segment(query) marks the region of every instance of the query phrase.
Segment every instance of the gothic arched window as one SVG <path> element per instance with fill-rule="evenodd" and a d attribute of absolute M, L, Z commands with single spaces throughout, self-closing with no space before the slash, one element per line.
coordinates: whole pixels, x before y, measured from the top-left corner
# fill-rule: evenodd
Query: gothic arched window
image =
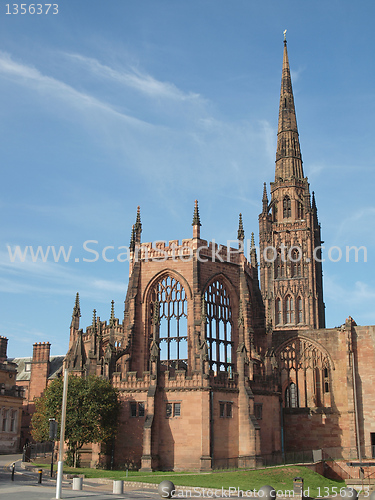
<path fill-rule="evenodd" d="M 283 200 L 283 217 L 286 218 L 290 218 L 291 216 L 291 201 L 289 197 L 290 196 L 285 196 Z"/>
<path fill-rule="evenodd" d="M 293 407 L 295 400 L 297 403 L 297 407 L 331 407 L 330 380 L 330 363 L 326 353 L 322 351 L 319 345 L 313 343 L 308 339 L 299 338 L 288 341 L 276 355 L 281 374 L 282 385 L 287 387 L 284 392 L 284 403 L 285 407 Z"/>
<path fill-rule="evenodd" d="M 298 297 L 297 300 L 297 309 L 298 319 L 298 323 L 302 323 L 304 322 L 303 315 L 303 302 L 301 297 Z"/>
<path fill-rule="evenodd" d="M 299 200 L 297 203 L 297 218 L 299 219 L 303 219 L 304 214 L 303 205 Z"/>
<path fill-rule="evenodd" d="M 293 298 L 289 295 L 288 295 L 285 300 L 285 321 L 287 324 L 294 323 L 294 303 Z"/>
<path fill-rule="evenodd" d="M 293 249 L 290 255 L 290 263 L 291 277 L 297 277 L 302 275 L 301 267 L 302 256 L 302 252 L 300 248 L 293 248 Z"/>
<path fill-rule="evenodd" d="M 282 306 L 281 299 L 277 298 L 279 299 L 276 299 L 276 305 L 275 309 L 276 311 L 276 324 L 282 324 Z"/>
<path fill-rule="evenodd" d="M 298 406 L 298 393 L 296 383 L 295 385 L 292 381 L 287 387 L 285 391 L 285 407 L 290 408 L 297 408 Z"/>
<path fill-rule="evenodd" d="M 206 338 L 209 349 L 209 355 L 210 369 L 217 373 L 223 371 L 233 372 L 232 353 L 233 342 L 232 341 L 232 314 L 231 310 L 230 297 L 225 287 L 221 281 L 217 280 L 210 284 L 207 289 L 205 294 L 205 298 L 207 310 L 207 323 Z"/>
<path fill-rule="evenodd" d="M 275 278 L 282 278 L 284 275 L 284 263 L 283 258 L 281 254 L 281 250 L 278 250 L 277 253 L 274 266 L 275 266 L 274 269 Z"/>
<path fill-rule="evenodd" d="M 185 291 L 181 283 L 174 278 L 168 275 L 158 282 L 154 290 L 152 303 L 155 304 L 155 300 L 159 305 L 159 335 L 160 359 L 163 364 L 177 368 L 182 368 L 188 361 L 187 338 L 187 301 Z"/>

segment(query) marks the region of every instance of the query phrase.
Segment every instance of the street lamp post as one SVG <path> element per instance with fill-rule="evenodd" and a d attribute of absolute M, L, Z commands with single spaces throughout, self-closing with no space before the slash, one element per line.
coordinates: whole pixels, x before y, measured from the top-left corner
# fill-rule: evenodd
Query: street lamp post
<path fill-rule="evenodd" d="M 64 444 L 65 430 L 66 408 L 67 401 L 68 381 L 68 369 L 64 369 L 64 376 L 63 397 L 62 402 L 61 423 L 60 436 L 59 457 L 57 473 L 56 492 L 56 499 L 61 499 L 62 482 L 63 470 L 63 462 Z"/>
<path fill-rule="evenodd" d="M 50 440 L 53 444 L 51 458 L 51 479 L 53 476 L 53 460 L 55 443 L 57 436 L 57 431 L 58 425 L 55 419 L 56 418 L 50 418 L 49 421 L 49 438 Z"/>

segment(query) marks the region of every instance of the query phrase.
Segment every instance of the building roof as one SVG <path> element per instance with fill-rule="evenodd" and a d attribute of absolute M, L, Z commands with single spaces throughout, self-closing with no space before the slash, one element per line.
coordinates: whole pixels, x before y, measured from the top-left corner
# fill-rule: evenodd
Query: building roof
<path fill-rule="evenodd" d="M 16 381 L 26 381 L 30 380 L 31 373 L 31 369 L 32 357 L 25 357 L 21 358 L 13 358 L 7 360 L 17 364 L 17 372 Z M 65 356 L 50 356 L 50 367 L 49 371 L 48 380 L 51 380 L 59 377 L 62 372 L 63 368 L 63 363 Z"/>

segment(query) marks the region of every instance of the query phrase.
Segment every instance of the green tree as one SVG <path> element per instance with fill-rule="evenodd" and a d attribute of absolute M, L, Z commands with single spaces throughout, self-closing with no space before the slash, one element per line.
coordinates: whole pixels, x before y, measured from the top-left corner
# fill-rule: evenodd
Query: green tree
<path fill-rule="evenodd" d="M 90 443 L 110 443 L 115 437 L 120 406 L 118 391 L 112 387 L 109 381 L 94 376 L 83 378 L 69 375 L 66 417 L 65 438 L 68 448 L 68 462 L 75 467 L 77 466 L 78 454 L 83 445 Z M 55 418 L 60 424 L 63 389 L 63 379 L 56 379 L 46 388 L 41 397 L 36 400 L 36 410 L 32 418 L 32 435 L 36 442 L 44 441 L 49 439 L 49 418 Z"/>

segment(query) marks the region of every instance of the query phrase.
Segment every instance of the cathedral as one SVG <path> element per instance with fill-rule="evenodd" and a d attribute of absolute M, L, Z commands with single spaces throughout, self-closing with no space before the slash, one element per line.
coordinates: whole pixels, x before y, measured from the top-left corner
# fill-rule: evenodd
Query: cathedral
<path fill-rule="evenodd" d="M 259 246 L 256 250 L 253 234 L 248 257 L 244 253 L 244 230 L 240 213 L 236 249 L 201 239 L 201 222 L 197 200 L 193 212 L 192 237 L 153 244 L 141 241 L 142 226 L 139 206 L 131 234 L 129 276 L 123 319 L 116 319 L 113 302 L 109 321 L 102 321 L 94 312 L 92 324 L 85 331 L 80 328 L 80 302 L 77 294 L 71 322 L 69 349 L 64 363 L 71 373 L 81 376 L 96 375 L 108 378 L 119 391 L 122 407 L 117 436 L 110 450 L 99 449 L 91 455 L 94 464 L 111 456 L 116 467 L 132 467 L 144 470 L 171 470 L 192 469 L 204 471 L 219 467 L 251 467 L 261 463 L 265 457 L 278 457 L 289 451 L 324 449 L 327 456 L 372 458 L 375 442 L 375 425 L 373 404 L 375 327 L 359 327 L 350 316 L 340 328 L 326 329 L 322 279 L 321 234 L 315 198 L 304 175 L 286 41 L 284 45 L 274 182 L 264 186 L 259 219 Z"/>

